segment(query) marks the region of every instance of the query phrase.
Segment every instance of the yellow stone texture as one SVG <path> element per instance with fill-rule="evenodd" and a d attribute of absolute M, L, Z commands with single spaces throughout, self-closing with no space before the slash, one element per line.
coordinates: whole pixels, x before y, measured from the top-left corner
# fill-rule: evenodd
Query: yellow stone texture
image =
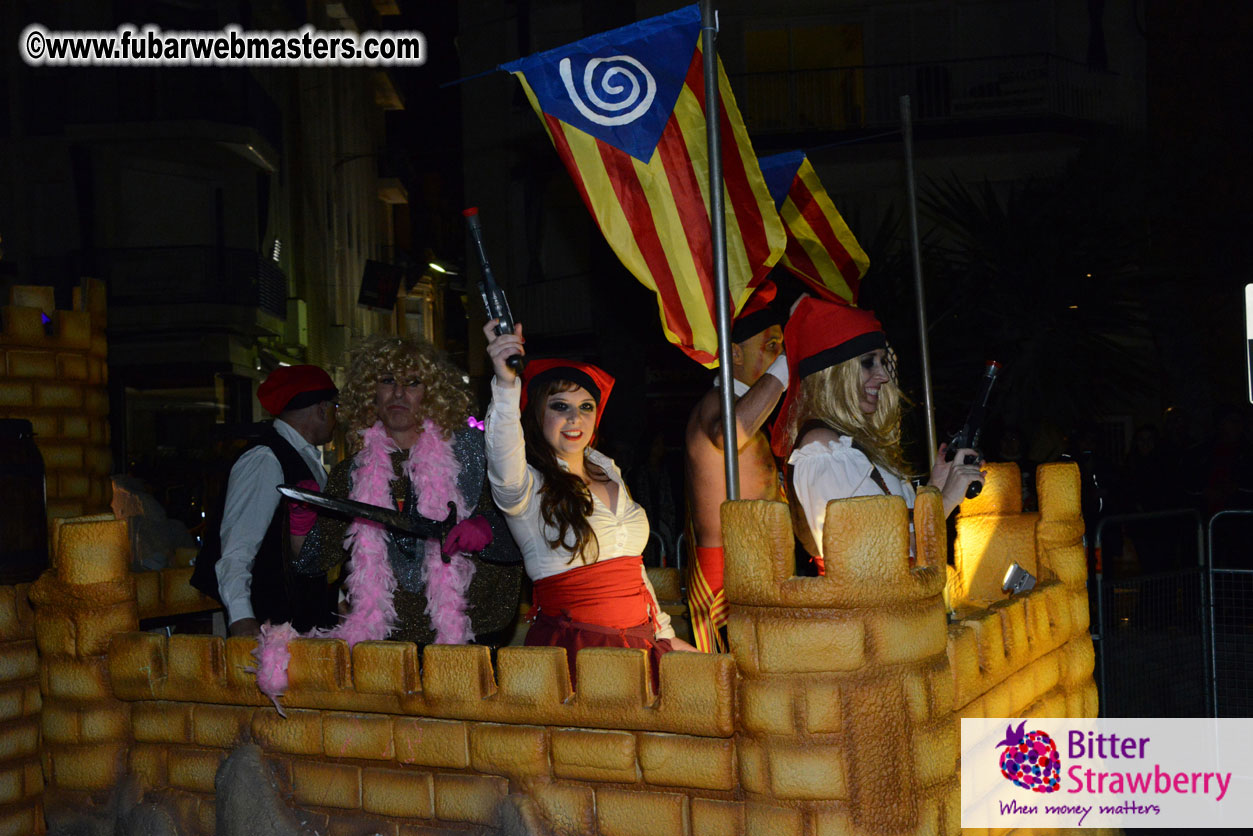
<path fill-rule="evenodd" d="M 779 618 L 761 618 L 757 624 L 757 642 L 762 670 L 769 673 L 811 673 L 834 671 L 850 671 L 861 667 L 865 660 L 865 629 L 862 621 L 857 618 L 818 618 L 802 620 Z"/>
<path fill-rule="evenodd" d="M 911 827 L 916 817 L 915 779 L 911 763 L 901 758 L 901 753 L 911 751 L 914 729 L 908 720 L 901 671 L 890 669 L 871 672 L 857 683 L 851 683 L 842 690 L 842 713 L 846 728 L 843 764 L 848 776 L 848 796 L 853 816 L 859 827 L 877 832 L 901 832 Z"/>
<path fill-rule="evenodd" d="M 609 788 L 597 788 L 596 793 L 596 813 L 601 836 L 655 836 L 659 834 L 682 834 L 685 830 L 687 799 L 685 795 Z"/>
<path fill-rule="evenodd" d="M 102 655 L 106 653 L 113 636 L 119 633 L 138 630 L 138 615 L 135 602 L 129 601 L 109 606 L 78 610 L 74 615 L 77 637 L 77 654 L 83 657 Z"/>
<path fill-rule="evenodd" d="M 739 836 L 745 833 L 745 818 L 743 801 L 723 801 L 696 797 L 690 800 L 691 832 L 693 836 Z"/>
<path fill-rule="evenodd" d="M 41 688 L 46 695 L 71 700 L 99 700 L 112 697 L 103 657 L 80 660 L 54 657 L 46 659 L 41 666 L 40 674 Z"/>
<path fill-rule="evenodd" d="M 9 306 L 32 308 L 42 313 L 50 315 L 56 311 L 55 298 L 55 288 L 51 286 L 37 285 L 13 285 L 9 291 Z"/>
<path fill-rule="evenodd" d="M 635 782 L 638 778 L 636 763 L 636 736 L 628 732 L 573 729 L 553 729 L 552 734 L 552 762 L 555 775 L 560 778 L 594 781 Z"/>
<path fill-rule="evenodd" d="M 767 803 L 749 801 L 745 803 L 746 834 L 770 834 L 770 836 L 801 836 L 804 832 L 804 822 L 802 809 L 782 807 Z"/>
<path fill-rule="evenodd" d="M 728 600 L 750 605 L 771 605 L 778 602 L 777 586 L 794 574 L 791 519 L 787 506 L 782 503 L 757 500 L 726 502 L 721 507 L 725 567 L 724 587 Z"/>
<path fill-rule="evenodd" d="M 159 743 L 187 743 L 192 741 L 192 717 L 193 705 L 159 701 L 132 703 L 132 712 L 131 717 L 132 733 L 136 741 Z"/>
<path fill-rule="evenodd" d="M 764 746 L 752 738 L 742 737 L 737 739 L 739 780 L 742 789 L 749 793 L 761 795 L 769 792 L 769 777 L 767 755 Z"/>
<path fill-rule="evenodd" d="M 289 754 L 312 755 L 323 755 L 322 711 L 286 708 L 286 718 L 279 715 L 276 709 L 257 709 L 253 716 L 251 727 L 253 738 L 266 749 Z"/>
<path fill-rule="evenodd" d="M 24 794 L 24 770 L 20 765 L 16 765 L 11 762 L 0 763 L 0 809 L 16 803 L 22 799 Z"/>
<path fill-rule="evenodd" d="M 167 757 L 168 780 L 172 788 L 208 793 L 212 793 L 214 789 L 214 781 L 218 767 L 227 754 L 224 750 L 183 747 L 170 747 Z"/>
<path fill-rule="evenodd" d="M 632 713 L 640 707 L 651 703 L 653 698 L 646 651 L 632 648 L 585 648 L 578 653 L 575 660 L 578 675 L 577 700 L 582 705 L 604 712 Z"/>
<path fill-rule="evenodd" d="M 1036 514 L 995 515 L 966 515 L 963 510 L 957 518 L 957 537 L 954 550 L 954 564 L 962 579 L 963 600 L 958 606 L 983 606 L 1006 599 L 1006 595 L 1001 588 L 1006 571 L 1014 561 L 1035 576 L 1039 576 L 1035 554 L 1036 538 Z"/>
<path fill-rule="evenodd" d="M 40 653 L 45 656 L 73 657 L 77 655 L 77 632 L 74 619 L 71 614 L 59 608 L 51 609 L 41 607 L 35 617 L 36 629 L 36 641 Z"/>
<path fill-rule="evenodd" d="M 490 648 L 480 645 L 444 645 L 430 644 L 423 649 L 422 689 L 429 706 L 451 708 L 468 703 L 476 703 L 495 692 L 495 684 L 490 661 Z"/>
<path fill-rule="evenodd" d="M 9 305 L 2 308 L 3 324 L 0 334 L 6 347 L 23 346 L 45 346 L 51 342 L 44 329 L 43 311 L 36 307 Z"/>
<path fill-rule="evenodd" d="M 52 351 L 29 350 L 31 351 L 11 350 L 6 352 L 7 358 L 8 376 L 18 378 L 26 377 L 52 379 L 57 378 L 56 357 Z"/>
<path fill-rule="evenodd" d="M 76 743 L 81 742 L 80 731 L 80 713 L 75 704 L 70 702 L 61 701 L 51 703 L 45 706 L 39 718 L 44 740 L 51 743 Z"/>
<path fill-rule="evenodd" d="M 35 676 L 39 673 L 39 658 L 35 640 L 9 642 L 4 647 L 4 652 L 0 654 L 0 683 L 6 683 Z"/>
<path fill-rule="evenodd" d="M 15 805 L 0 811 L 0 833 L 18 836 L 37 833 L 42 826 L 44 818 L 38 804 L 31 804 L 25 805 Z"/>
<path fill-rule="evenodd" d="M 58 555 L 56 561 L 58 578 L 64 583 L 81 585 L 121 580 L 129 576 L 131 550 L 128 526 L 125 520 L 82 522 L 69 521 L 59 527 L 57 542 Z"/>
<path fill-rule="evenodd" d="M 469 766 L 468 726 L 465 722 L 433 719 L 399 717 L 394 720 L 394 737 L 397 760 L 401 763 L 432 767 L 462 769 Z"/>
<path fill-rule="evenodd" d="M 436 774 L 434 778 L 435 788 L 435 816 L 441 820 L 493 826 L 496 822 L 498 805 L 508 792 L 508 780 L 501 778 L 466 775 Z"/>
<path fill-rule="evenodd" d="M 324 751 L 327 756 L 333 758 L 347 758 L 391 761 L 395 759 L 395 747 L 393 741 L 393 718 L 389 716 L 335 712 L 326 712 L 323 716 L 323 729 Z"/>
<path fill-rule="evenodd" d="M 83 707 L 80 711 L 80 734 L 83 742 L 105 742 L 128 741 L 131 736 L 131 704 L 115 701 L 107 701 Z"/>
<path fill-rule="evenodd" d="M 359 693 L 393 694 L 410 694 L 420 690 L 417 661 L 417 646 L 408 642 L 369 641 L 357 643 L 352 649 L 351 654 L 353 684 Z"/>
<path fill-rule="evenodd" d="M 361 774 L 362 808 L 365 812 L 393 818 L 431 818 L 434 812 L 433 781 L 429 773 L 407 770 L 364 768 Z"/>
<path fill-rule="evenodd" d="M 780 799 L 841 799 L 847 796 L 846 770 L 842 748 L 831 745 L 810 744 L 806 746 L 770 743 L 766 745 L 769 761 L 771 795 Z"/>
<path fill-rule="evenodd" d="M 24 593 L 19 596 L 19 590 L 26 587 L 10 586 L 1 586 L 0 591 L 0 642 L 32 638 L 34 634 L 34 614 Z"/>
<path fill-rule="evenodd" d="M 559 647 L 501 647 L 497 656 L 497 678 L 499 689 L 499 699 L 513 704 L 527 706 L 556 706 L 564 702 L 571 694 L 570 680 L 566 651 Z"/>
<path fill-rule="evenodd" d="M 34 386 L 29 383 L 21 383 L 4 380 L 0 380 L 0 408 L 12 409 L 17 408 L 26 408 L 32 406 L 34 401 Z"/>
<path fill-rule="evenodd" d="M 185 701 L 202 701 L 218 687 L 224 677 L 224 645 L 221 638 L 207 635 L 175 634 L 169 637 L 167 659 L 168 671 L 165 693 L 165 697 Z"/>
<path fill-rule="evenodd" d="M 878 664 L 890 665 L 921 660 L 945 652 L 947 635 L 947 621 L 941 604 L 936 598 L 935 605 L 921 610 L 879 610 L 866 617 L 866 627 L 870 646 Z"/>
<path fill-rule="evenodd" d="M 111 790 L 121 778 L 124 769 L 125 745 L 120 743 L 107 744 L 47 746 L 46 750 L 51 764 L 50 784 L 60 789 L 96 792 Z"/>
<path fill-rule="evenodd" d="M 740 692 L 741 723 L 746 730 L 759 734 L 791 734 L 796 730 L 794 684 L 789 679 L 771 678 L 760 680 L 742 680 Z"/>
<path fill-rule="evenodd" d="M 1078 465 L 1072 462 L 1053 462 L 1039 465 L 1036 470 L 1036 483 L 1041 519 L 1050 520 L 1081 517 L 1081 489 Z"/>
<path fill-rule="evenodd" d="M 348 654 L 346 642 L 339 639 L 296 639 L 289 644 L 291 657 L 288 668 L 289 687 L 291 691 L 337 692 L 347 687 L 350 680 L 348 672 Z"/>
<path fill-rule="evenodd" d="M 478 772 L 501 775 L 519 780 L 549 775 L 549 751 L 546 729 L 536 726 L 514 726 L 497 724 L 479 723 L 470 726 L 470 755 L 471 767 Z"/>
<path fill-rule="evenodd" d="M 18 684 L 0 687 L 0 722 L 11 720 L 24 716 L 24 704 L 25 686 L 22 682 Z"/>
<path fill-rule="evenodd" d="M 595 832 L 594 794 L 591 788 L 576 784 L 555 783 L 537 785 L 531 792 L 543 816 L 556 833 L 582 834 Z"/>
<path fill-rule="evenodd" d="M 735 750 L 732 740 L 703 738 L 679 735 L 643 733 L 639 738 L 639 761 L 644 780 L 649 784 L 666 787 L 689 787 L 698 789 L 731 791 L 735 788 Z"/>
<path fill-rule="evenodd" d="M 841 727 L 840 706 L 840 690 L 837 680 L 821 680 L 808 682 L 804 691 L 806 727 L 811 734 L 827 734 L 839 732 Z"/>
<path fill-rule="evenodd" d="M 38 752 L 39 742 L 40 720 L 34 717 L 29 717 L 7 723 L 0 727 L 0 756 L 7 758 L 18 758 L 29 755 L 33 755 Z"/>
<path fill-rule="evenodd" d="M 682 731 L 728 737 L 734 730 L 733 710 L 736 675 L 734 658 L 728 654 L 680 653 L 663 654 L 660 664 L 660 713 L 669 720 L 668 730 Z"/>
<path fill-rule="evenodd" d="M 914 766 L 914 778 L 919 788 L 931 786 L 956 774 L 959 753 L 958 724 L 953 722 L 952 717 L 945 717 L 927 726 L 915 726 L 912 740 L 915 744 L 911 750 Z"/>
<path fill-rule="evenodd" d="M 293 798 L 298 805 L 359 809 L 362 805 L 362 776 L 360 767 L 346 764 L 326 763 L 304 760 L 297 760 L 292 763 Z"/>
<path fill-rule="evenodd" d="M 229 750 L 241 743 L 251 734 L 253 717 L 255 709 L 247 707 L 208 705 L 191 705 L 193 738 L 196 743 L 202 746 L 210 746 Z M 175 722 L 179 720 L 180 711 L 175 711 Z"/>

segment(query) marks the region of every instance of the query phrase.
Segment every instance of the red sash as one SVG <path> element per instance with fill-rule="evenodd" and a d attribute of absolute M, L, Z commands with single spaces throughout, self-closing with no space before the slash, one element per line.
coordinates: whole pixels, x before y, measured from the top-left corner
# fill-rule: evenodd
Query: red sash
<path fill-rule="evenodd" d="M 654 601 L 643 581 L 642 556 L 627 556 L 603 560 L 536 581 L 533 585 L 534 608 L 541 614 L 552 617 L 564 615 L 572 621 L 622 630 L 647 624 L 656 625 Z"/>

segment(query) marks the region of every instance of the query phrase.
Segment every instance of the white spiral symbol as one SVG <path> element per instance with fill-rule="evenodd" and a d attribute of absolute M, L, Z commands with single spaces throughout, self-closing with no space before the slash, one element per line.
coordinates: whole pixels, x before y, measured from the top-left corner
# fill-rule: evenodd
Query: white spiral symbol
<path fill-rule="evenodd" d="M 653 76 L 641 62 L 628 55 L 618 55 L 605 58 L 592 58 L 586 66 L 583 76 L 583 91 L 592 105 L 616 115 L 605 115 L 590 109 L 577 92 L 572 76 L 570 58 L 563 58 L 559 65 L 559 73 L 574 106 L 588 120 L 599 125 L 612 126 L 627 124 L 639 118 L 650 108 L 656 93 L 656 82 Z M 601 75 L 598 87 L 614 101 L 605 101 L 594 88 L 593 75 L 599 65 L 607 62 L 624 62 L 637 71 L 621 66 L 610 67 Z"/>

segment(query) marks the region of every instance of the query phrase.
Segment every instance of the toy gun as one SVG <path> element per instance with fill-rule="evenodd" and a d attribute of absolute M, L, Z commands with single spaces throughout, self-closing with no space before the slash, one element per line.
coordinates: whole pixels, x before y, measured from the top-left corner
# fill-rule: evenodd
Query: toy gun
<path fill-rule="evenodd" d="M 977 448 L 986 416 L 988 403 L 993 385 L 1002 364 L 996 361 L 988 361 L 976 396 L 964 425 L 949 441 L 944 460 L 952 462 L 958 449 L 967 448 Z M 966 498 L 972 498 L 978 496 L 982 489 L 983 483 L 976 480 L 969 485 L 966 492 Z M 967 455 L 963 464 L 973 464 L 978 460 L 975 456 Z"/>
<path fill-rule="evenodd" d="M 466 218 L 469 232 L 474 243 L 483 278 L 477 283 L 484 308 L 490 318 L 498 320 L 495 329 L 497 335 L 514 334 L 514 323 L 505 294 L 495 280 L 485 249 L 477 207 L 470 207 L 462 211 Z M 516 354 L 507 358 L 507 365 L 521 375 L 525 362 L 522 355 Z"/>

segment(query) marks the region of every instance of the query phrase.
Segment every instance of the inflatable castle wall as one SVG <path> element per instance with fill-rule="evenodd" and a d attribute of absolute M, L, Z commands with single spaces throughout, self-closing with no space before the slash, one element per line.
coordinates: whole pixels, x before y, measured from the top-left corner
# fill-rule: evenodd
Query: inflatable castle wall
<path fill-rule="evenodd" d="M 61 821 L 118 811 L 121 786 L 136 804 L 160 808 L 176 833 L 235 836 L 223 811 L 231 761 L 246 752 L 259 764 L 251 794 L 273 793 L 301 833 L 404 835 L 446 833 L 835 836 L 839 834 L 957 834 L 959 830 L 959 717 L 1096 716 L 1077 470 L 1069 463 L 1039 467 L 1040 512 L 1022 513 L 1016 466 L 992 464 L 984 493 L 966 504 L 957 523 L 956 566 L 946 566 L 945 528 L 938 493 L 921 491 L 913 519 L 917 559 L 911 563 L 909 514 L 899 498 L 877 497 L 830 503 L 825 526 L 826 577 L 793 577 L 792 531 L 786 506 L 769 502 L 730 502 L 723 507 L 732 654 L 669 653 L 662 660 L 660 694 L 653 693 L 641 650 L 588 649 L 577 656 L 579 690 L 572 693 L 564 651 L 555 648 L 430 646 L 393 642 L 294 641 L 289 686 L 280 712 L 255 689 L 251 639 L 138 631 L 140 620 L 166 618 L 211 605 L 188 585 L 189 568 L 133 573 L 126 523 L 104 515 L 56 521 L 53 566 L 34 584 L 0 588 L 0 834 L 37 834 Z M 1008 598 L 999 579 L 1012 560 L 1038 576 L 1035 590 Z M 676 596 L 674 578 L 657 577 L 661 597 Z"/>

